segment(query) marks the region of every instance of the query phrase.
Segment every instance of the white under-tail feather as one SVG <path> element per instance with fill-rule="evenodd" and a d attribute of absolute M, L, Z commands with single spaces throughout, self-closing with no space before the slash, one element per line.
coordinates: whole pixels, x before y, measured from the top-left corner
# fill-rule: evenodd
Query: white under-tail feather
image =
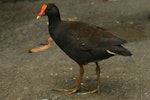
<path fill-rule="evenodd" d="M 113 52 L 109 50 L 106 50 L 107 53 L 115 55 L 116 53 Z"/>

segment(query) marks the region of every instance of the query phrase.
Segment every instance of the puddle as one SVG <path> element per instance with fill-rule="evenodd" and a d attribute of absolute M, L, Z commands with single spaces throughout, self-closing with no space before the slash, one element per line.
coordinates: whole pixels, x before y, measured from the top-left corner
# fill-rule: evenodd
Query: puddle
<path fill-rule="evenodd" d="M 116 25 L 109 26 L 108 29 L 112 32 L 119 37 L 123 38 L 128 41 L 138 41 L 150 39 L 150 24 L 147 23 L 150 22 L 150 20 L 149 20 L 146 22 L 144 21 L 138 24 L 135 24 L 131 22 L 132 23 L 126 24 L 119 24 L 119 23 Z"/>

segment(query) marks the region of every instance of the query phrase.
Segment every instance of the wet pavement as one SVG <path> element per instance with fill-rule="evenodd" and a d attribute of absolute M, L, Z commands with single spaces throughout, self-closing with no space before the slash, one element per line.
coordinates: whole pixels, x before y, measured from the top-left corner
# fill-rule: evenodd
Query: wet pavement
<path fill-rule="evenodd" d="M 149 100 L 150 96 L 150 61 L 150 15 L 150 0 L 118 0 L 107 2 L 109 1 L 95 0 L 85 0 L 87 1 L 79 0 L 64 0 L 66 1 L 58 0 L 39 0 L 35 2 L 28 1 L 12 3 L 0 3 L 0 100 L 69 100 L 138 100 Z M 85 95 L 75 94 L 58 98 L 62 93 L 52 91 L 52 89 L 57 88 L 70 88 L 74 86 L 78 73 L 78 65 L 60 50 L 58 46 L 54 43 L 52 43 L 52 47 L 46 51 L 32 54 L 27 53 L 27 49 L 35 47 L 46 40 L 49 36 L 47 26 L 47 18 L 45 17 L 39 20 L 35 20 L 36 16 L 40 10 L 42 3 L 53 2 L 59 7 L 61 15 L 63 19 L 72 18 L 77 18 L 77 20 L 99 26 L 107 29 L 111 31 L 116 35 L 129 41 L 129 43 L 125 45 L 133 54 L 133 57 L 128 57 L 116 56 L 109 59 L 100 62 L 101 68 L 101 94 L 89 94 Z M 96 87 L 95 65 L 91 63 L 85 66 L 85 74 L 83 84 L 93 87 Z"/>

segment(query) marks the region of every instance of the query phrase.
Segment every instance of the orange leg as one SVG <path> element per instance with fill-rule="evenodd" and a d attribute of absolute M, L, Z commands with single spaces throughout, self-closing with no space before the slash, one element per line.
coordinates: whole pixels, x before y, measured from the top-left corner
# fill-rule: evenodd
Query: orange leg
<path fill-rule="evenodd" d="M 78 78 L 76 84 L 75 82 L 75 87 L 72 89 L 54 89 L 54 91 L 60 91 L 58 92 L 63 91 L 69 92 L 68 93 L 64 95 L 69 95 L 75 93 L 81 88 L 81 82 L 83 77 L 84 71 L 84 70 L 83 66 L 80 66 L 80 74 Z M 89 90 L 88 92 L 81 93 L 79 94 L 84 94 L 93 93 L 100 92 L 100 68 L 97 61 L 96 63 L 95 61 L 96 66 L 96 70 L 97 80 L 97 88 L 95 89 L 88 88 L 84 86 L 82 86 L 84 89 Z"/>
<path fill-rule="evenodd" d="M 83 77 L 84 71 L 84 70 L 83 66 L 80 66 L 80 74 L 75 85 L 75 88 L 79 88 Z"/>
<path fill-rule="evenodd" d="M 80 88 L 81 83 L 84 72 L 84 70 L 83 66 L 80 66 L 80 74 L 78 78 L 74 88 L 72 89 L 52 89 L 55 91 L 67 91 L 65 92 L 70 91 L 66 94 L 64 95 L 67 95 L 72 94 L 77 92 Z"/>
<path fill-rule="evenodd" d="M 96 70 L 97 80 L 97 87 L 98 88 L 94 89 L 89 88 L 89 90 L 86 86 L 85 88 L 86 88 L 90 91 L 82 93 L 80 94 L 84 94 L 94 93 L 98 92 L 99 94 L 100 90 L 100 68 L 97 61 L 96 63 L 95 61 L 96 66 Z"/>

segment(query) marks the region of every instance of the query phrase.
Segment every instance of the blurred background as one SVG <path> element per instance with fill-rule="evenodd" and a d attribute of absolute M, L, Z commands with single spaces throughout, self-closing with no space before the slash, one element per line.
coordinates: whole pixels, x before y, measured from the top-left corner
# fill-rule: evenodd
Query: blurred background
<path fill-rule="evenodd" d="M 0 100 L 60 100 L 94 100 L 141 100 L 149 100 L 150 96 L 150 61 L 150 14 L 150 0 L 0 0 Z M 79 21 L 102 27 L 110 31 L 117 36 L 127 40 L 129 42 L 124 46 L 127 48 L 133 53 L 133 57 L 123 57 L 119 56 L 113 57 L 107 60 L 100 62 L 101 68 L 101 94 L 97 94 L 79 95 L 76 94 L 68 96 L 57 98 L 62 94 L 50 90 L 54 88 L 69 88 L 73 87 L 76 80 L 76 76 L 78 75 L 78 65 L 73 61 L 57 47 L 57 46 L 53 41 L 51 48 L 43 52 L 29 54 L 27 50 L 41 45 L 38 44 L 45 42 L 49 36 L 47 22 L 47 17 L 43 17 L 39 20 L 35 20 L 40 10 L 43 3 L 53 3 L 57 5 L 60 11 L 61 17 L 63 20 L 67 20 L 67 18 L 74 18 Z M 96 88 L 96 83 L 95 66 L 92 62 L 85 67 L 85 76 L 83 82 L 85 84 Z"/>

